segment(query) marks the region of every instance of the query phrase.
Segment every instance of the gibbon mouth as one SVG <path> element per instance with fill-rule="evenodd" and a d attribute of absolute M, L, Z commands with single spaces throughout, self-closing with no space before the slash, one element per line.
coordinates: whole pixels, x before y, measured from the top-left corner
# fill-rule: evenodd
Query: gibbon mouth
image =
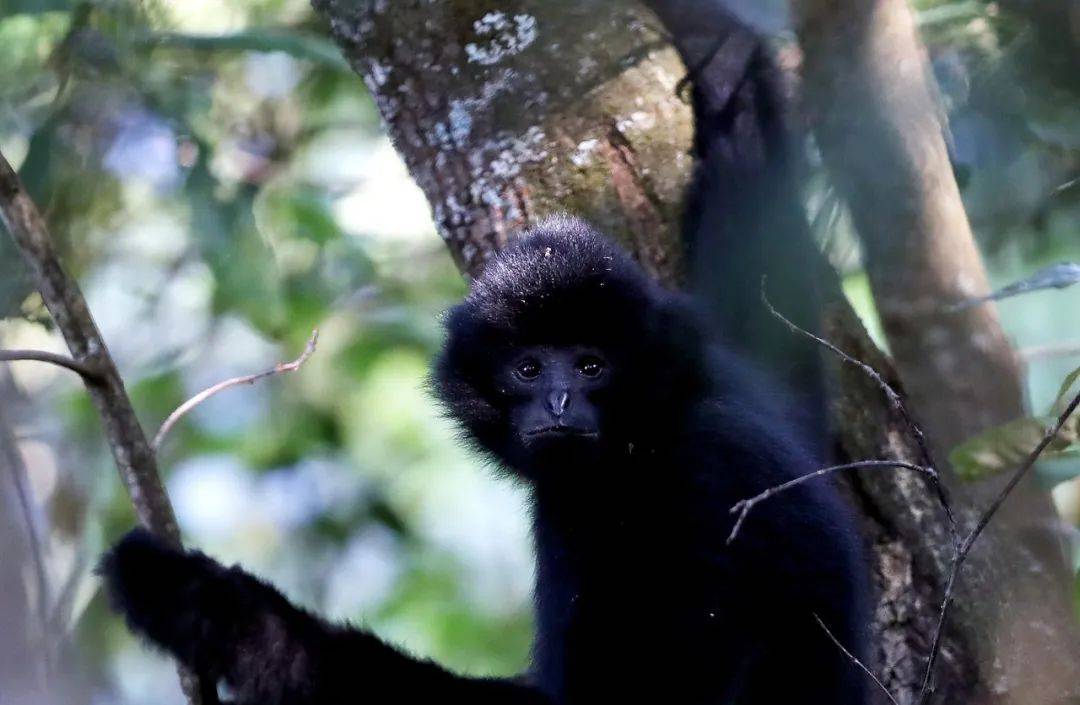
<path fill-rule="evenodd" d="M 534 438 L 538 436 L 569 436 L 587 438 L 594 438 L 599 436 L 598 432 L 584 428 L 561 425 L 554 425 L 528 431 L 524 434 L 526 438 Z"/>

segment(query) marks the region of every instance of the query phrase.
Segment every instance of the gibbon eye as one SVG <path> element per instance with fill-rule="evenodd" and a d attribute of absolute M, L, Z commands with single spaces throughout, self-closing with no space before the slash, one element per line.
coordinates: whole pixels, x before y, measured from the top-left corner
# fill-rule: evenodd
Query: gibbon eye
<path fill-rule="evenodd" d="M 531 359 L 527 359 L 519 362 L 515 370 L 516 375 L 520 378 L 527 381 L 536 379 L 541 374 L 541 365 L 535 360 Z"/>
<path fill-rule="evenodd" d="M 578 364 L 578 369 L 579 373 L 588 378 L 596 378 L 600 376 L 604 369 L 604 363 L 600 358 L 593 356 L 588 356 L 580 360 Z"/>

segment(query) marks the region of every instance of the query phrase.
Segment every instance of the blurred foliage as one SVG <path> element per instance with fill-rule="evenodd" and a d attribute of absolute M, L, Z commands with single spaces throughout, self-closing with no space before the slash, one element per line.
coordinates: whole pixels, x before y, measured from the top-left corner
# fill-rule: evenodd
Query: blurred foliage
<path fill-rule="evenodd" d="M 280 584 L 291 597 L 336 617 L 362 621 L 385 637 L 471 673 L 513 673 L 525 662 L 528 645 L 531 572 L 522 499 L 515 489 L 491 479 L 454 441 L 454 433 L 424 390 L 426 366 L 440 339 L 438 313 L 461 296 L 465 287 L 433 230 L 426 205 L 382 135 L 377 113 L 361 82 L 340 57 L 305 0 L 0 0 L 0 145 L 44 211 L 67 266 L 79 277 L 148 430 L 191 394 L 226 377 L 255 372 L 297 355 L 314 326 L 322 330 L 320 348 L 300 372 L 229 391 L 201 407 L 172 431 L 160 458 L 188 540 L 227 561 L 239 561 Z M 1077 226 L 1080 127 L 1074 72 L 1061 69 L 1059 40 L 1045 41 L 1047 18 L 1019 2 L 927 1 L 916 2 L 951 122 L 950 143 L 965 199 L 997 285 L 1017 282 L 1054 263 L 1080 260 Z M 11 365 L 12 406 L 31 462 L 31 483 L 49 526 L 48 557 L 57 658 L 85 701 L 180 703 L 175 675 L 166 659 L 139 649 L 106 610 L 88 569 L 98 552 L 133 522 L 89 402 L 69 375 L 45 366 Z M 1008 330 L 1022 350 L 1079 344 L 1080 287 L 1031 293 L 999 305 Z M 6 237 L 0 241 L 0 345 L 63 349 Z M 876 334 L 876 315 L 846 214 L 818 173 L 811 205 L 819 235 L 846 277 L 845 290 Z M 1078 352 L 1028 357 L 1031 408 L 1050 409 L 1061 382 L 1075 366 Z M 786 3 L 729 0 L 761 27 L 783 32 Z M 1030 418 L 1016 432 L 999 430 L 994 452 L 1001 464 L 1044 426 Z M 1080 473 L 1080 460 L 1062 457 L 1060 465 L 1039 467 L 1047 481 L 1059 482 Z M 1080 521 L 1080 493 L 1060 494 L 1064 515 Z"/>

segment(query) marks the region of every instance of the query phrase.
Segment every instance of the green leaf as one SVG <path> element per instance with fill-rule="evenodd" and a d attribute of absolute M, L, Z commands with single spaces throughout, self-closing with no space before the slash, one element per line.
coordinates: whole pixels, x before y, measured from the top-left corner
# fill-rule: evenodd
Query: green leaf
<path fill-rule="evenodd" d="M 244 185 L 228 195 L 219 195 L 220 184 L 207 166 L 205 159 L 201 159 L 190 174 L 185 192 L 190 208 L 191 228 L 201 255 L 215 277 L 214 314 L 239 313 L 257 328 L 271 337 L 277 337 L 287 320 L 281 277 L 270 248 L 254 226 L 252 208 L 254 190 Z M 206 154 L 207 150 L 201 149 L 200 154 Z"/>
<path fill-rule="evenodd" d="M 287 189 L 283 188 L 265 189 L 258 196 L 255 203 L 256 217 L 260 227 L 271 241 L 278 242 L 290 238 L 306 239 L 322 245 L 341 237 L 341 231 L 324 195 L 310 188 L 291 186 Z"/>
<path fill-rule="evenodd" d="M 1062 414 L 1075 395 L 1072 391 L 1072 387 L 1080 377 L 1080 366 L 1066 376 L 1052 406 L 1052 413 L 1057 416 Z"/>
<path fill-rule="evenodd" d="M 990 429 L 956 446 L 949 454 L 949 462 L 962 480 L 976 480 L 1018 467 L 1042 440 L 1046 433 L 1057 421 L 1073 397 L 1073 388 L 1080 379 L 1080 367 L 1066 376 L 1051 409 L 1050 415 L 1021 418 Z M 1040 456 L 1039 461 L 1058 461 L 1041 473 L 1045 480 L 1060 482 L 1080 474 L 1080 464 L 1075 474 L 1072 469 L 1074 464 L 1059 462 L 1077 460 L 1078 447 L 1074 445 L 1080 438 L 1080 412 L 1068 419 Z"/>
<path fill-rule="evenodd" d="M 1043 438 L 1047 430 L 1057 419 L 1053 417 L 1025 417 L 990 429 L 964 442 L 953 449 L 949 455 L 950 463 L 960 479 L 967 481 L 979 480 L 1018 467 Z M 1042 457 L 1050 459 L 1066 451 L 1075 440 L 1076 424 L 1070 424 L 1048 445 Z"/>

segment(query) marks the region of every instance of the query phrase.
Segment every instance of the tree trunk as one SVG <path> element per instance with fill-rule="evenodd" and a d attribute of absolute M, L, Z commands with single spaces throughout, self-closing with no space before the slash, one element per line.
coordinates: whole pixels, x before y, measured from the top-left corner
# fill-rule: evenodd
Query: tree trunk
<path fill-rule="evenodd" d="M 866 266 L 893 358 L 916 415 L 921 420 L 942 465 L 949 450 L 975 434 L 1023 414 L 1019 367 L 992 304 L 951 312 L 947 305 L 987 292 L 987 279 L 951 169 L 927 58 L 916 32 L 913 14 L 904 0 L 804 0 L 794 3 L 797 29 L 803 50 L 805 102 L 829 171 L 845 197 L 864 246 Z M 1077 633 L 1066 588 L 1071 578 L 1053 534 L 1054 511 L 1047 494 L 1027 480 L 1012 495 L 967 569 L 959 604 L 973 628 L 982 678 L 995 696 L 1011 699 L 1022 693 L 1025 702 L 1054 702 L 1080 694 Z M 968 509 L 969 520 L 997 494 L 1008 476 L 966 487 L 951 484 Z"/>
<path fill-rule="evenodd" d="M 692 119 L 673 89 L 684 73 L 675 52 L 663 42 L 656 20 L 637 4 L 532 0 L 501 3 L 476 0 L 364 2 L 314 0 L 327 15 L 352 64 L 365 79 L 398 150 L 431 203 L 436 223 L 461 269 L 470 274 L 515 231 L 542 215 L 563 210 L 586 215 L 606 230 L 626 237 L 652 272 L 671 283 L 679 269 L 673 229 L 691 162 Z"/>
<path fill-rule="evenodd" d="M 396 146 L 431 203 L 437 226 L 462 270 L 470 275 L 516 230 L 551 212 L 565 210 L 586 216 L 623 241 L 646 267 L 670 284 L 680 281 L 679 204 L 690 174 L 691 109 L 673 94 L 685 72 L 674 51 L 663 43 L 658 21 L 637 2 L 518 0 L 507 1 L 451 0 L 435 3 L 420 0 L 312 0 L 327 17 L 348 59 L 368 84 Z M 874 546 L 876 575 L 880 596 L 874 629 L 879 647 L 873 667 L 902 703 L 913 702 L 920 688 L 926 652 L 952 550 L 947 525 L 935 497 L 923 481 L 908 474 L 875 471 L 854 478 L 850 484 Z M 917 449 L 900 419 L 873 382 L 848 366 L 837 369 L 836 424 L 843 452 L 857 459 L 889 457 L 918 461 Z M 989 702 L 990 671 L 976 665 L 978 625 L 993 608 L 978 596 L 948 635 L 939 670 L 938 702 Z M 897 381 L 890 362 L 875 348 L 840 291 L 836 274 L 818 261 L 826 293 L 825 328 L 832 340 Z M 1016 571 L 1029 573 L 1040 565 L 1030 560 Z M 991 551 L 997 551 L 997 539 L 986 538 Z"/>

